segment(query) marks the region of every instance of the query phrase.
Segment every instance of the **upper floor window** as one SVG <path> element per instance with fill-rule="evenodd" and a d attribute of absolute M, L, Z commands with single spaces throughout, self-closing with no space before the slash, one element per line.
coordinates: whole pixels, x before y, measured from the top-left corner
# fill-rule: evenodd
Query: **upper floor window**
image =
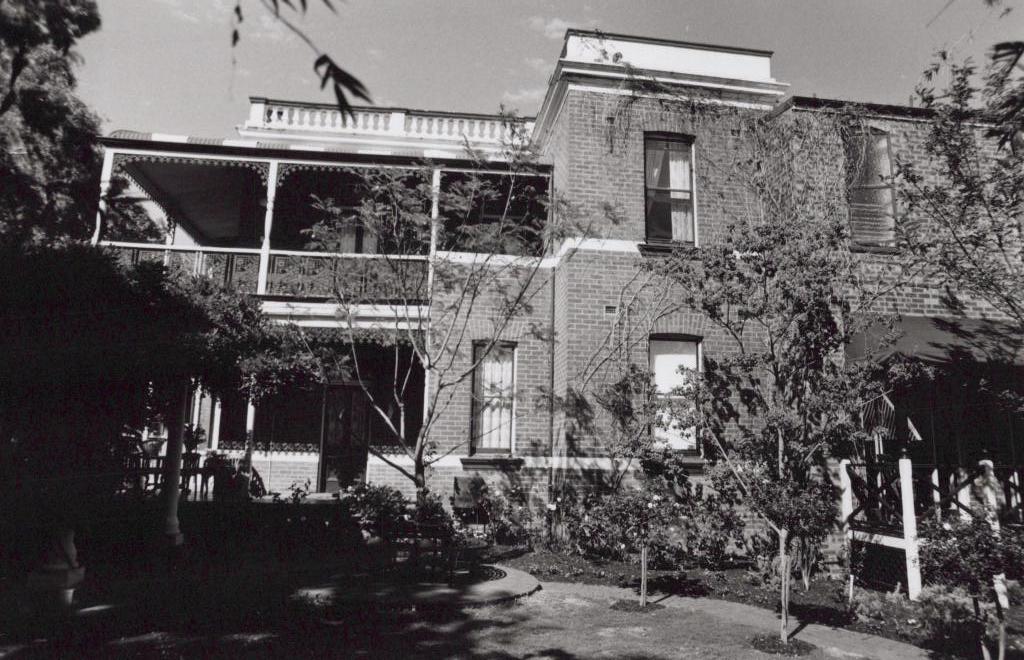
<path fill-rule="evenodd" d="M 645 135 L 646 236 L 649 242 L 674 242 L 693 243 L 695 239 L 694 206 L 693 139 L 687 136 L 655 135 Z"/>
<path fill-rule="evenodd" d="M 520 255 L 537 254 L 542 250 L 544 233 L 548 214 L 548 195 L 549 181 L 546 176 L 532 173 L 505 174 L 496 172 L 458 171 L 442 171 L 439 210 L 442 220 L 441 233 L 438 238 L 439 249 L 453 251 Z"/>
<path fill-rule="evenodd" d="M 850 184 L 849 199 L 851 232 L 854 243 L 862 245 L 890 247 L 895 245 L 895 195 L 892 183 L 892 163 L 889 133 L 875 129 L 869 129 L 854 135 L 847 145 L 847 156 Z"/>
<path fill-rule="evenodd" d="M 653 375 L 656 397 L 665 403 L 664 411 L 659 414 L 660 418 L 654 426 L 653 432 L 655 440 L 678 450 L 693 452 L 698 450 L 695 426 L 686 426 L 672 414 L 672 410 L 680 411 L 693 405 L 687 394 L 693 386 L 692 375 L 700 370 L 700 341 L 694 338 L 681 338 L 669 336 L 652 336 L 649 341 L 649 353 L 650 371 Z"/>
<path fill-rule="evenodd" d="M 472 417 L 473 451 L 484 453 L 508 453 L 512 451 L 514 427 L 515 379 L 515 345 L 508 343 L 501 343 L 490 346 L 486 343 L 475 343 L 473 349 L 473 360 L 476 365 L 473 380 Z"/>

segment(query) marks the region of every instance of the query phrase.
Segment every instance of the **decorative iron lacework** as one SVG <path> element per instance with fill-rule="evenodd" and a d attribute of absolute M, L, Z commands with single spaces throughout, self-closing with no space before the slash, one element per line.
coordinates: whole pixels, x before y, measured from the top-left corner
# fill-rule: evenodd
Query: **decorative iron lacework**
<path fill-rule="evenodd" d="M 315 443 L 265 443 L 255 442 L 253 448 L 254 452 L 306 453 L 319 453 L 319 445 Z M 245 451 L 245 441 L 223 441 L 218 444 L 218 450 L 235 451 Z"/>
<path fill-rule="evenodd" d="M 285 178 L 292 173 L 300 171 L 319 171 L 323 172 L 330 171 L 343 170 L 352 166 L 350 164 L 334 163 L 280 163 L 278 167 L 277 180 L 274 186 L 279 188 L 283 183 Z"/>
<path fill-rule="evenodd" d="M 239 167 L 249 169 L 256 172 L 263 184 L 267 184 L 269 173 L 269 163 L 239 160 L 225 160 L 213 158 L 204 158 L 148 153 L 140 154 L 119 152 L 113 155 L 113 171 L 123 175 L 129 176 L 124 167 L 130 163 L 139 162 L 168 163 L 179 163 L 226 167 Z"/>
<path fill-rule="evenodd" d="M 388 456 L 403 456 L 407 454 L 406 450 L 398 442 L 386 443 L 375 442 L 372 446 L 373 449 L 376 453 Z"/>

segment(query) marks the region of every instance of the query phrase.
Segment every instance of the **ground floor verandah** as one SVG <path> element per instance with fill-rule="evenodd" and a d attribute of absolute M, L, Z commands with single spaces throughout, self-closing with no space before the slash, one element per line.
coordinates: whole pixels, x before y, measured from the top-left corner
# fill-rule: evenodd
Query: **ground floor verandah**
<path fill-rule="evenodd" d="M 946 522 L 983 518 L 995 527 L 1024 525 L 1024 356 L 1020 338 L 1007 323 L 978 319 L 903 317 L 898 326 L 899 337 L 884 349 L 883 359 L 901 359 L 906 373 L 889 392 L 875 399 L 865 408 L 862 420 L 872 439 L 854 459 L 842 462 L 839 469 L 842 520 L 848 541 L 866 545 L 878 558 L 888 554 L 904 566 L 887 580 L 900 583 L 914 598 L 922 586 L 917 553 L 922 539 L 920 529 L 927 521 Z M 857 338 L 848 357 L 859 360 L 873 339 L 868 335 Z"/>

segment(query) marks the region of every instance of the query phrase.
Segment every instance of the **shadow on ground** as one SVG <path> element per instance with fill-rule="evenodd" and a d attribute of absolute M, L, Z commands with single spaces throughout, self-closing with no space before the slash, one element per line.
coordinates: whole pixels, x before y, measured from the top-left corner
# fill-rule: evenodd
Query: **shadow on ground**
<path fill-rule="evenodd" d="M 478 637 L 492 637 L 518 624 L 522 617 L 514 607 L 490 609 L 489 616 L 473 616 L 462 610 L 410 611 L 337 610 L 296 594 L 326 592 L 350 579 L 347 571 L 333 572 L 330 566 L 287 569 L 280 567 L 196 575 L 181 568 L 177 577 L 87 583 L 76 595 L 75 610 L 61 618 L 28 616 L 12 594 L 0 599 L 0 656 L 5 657 L 296 657 L 402 657 L 443 658 L 455 656 L 489 658 L 514 657 L 502 652 L 477 653 L 474 648 Z"/>

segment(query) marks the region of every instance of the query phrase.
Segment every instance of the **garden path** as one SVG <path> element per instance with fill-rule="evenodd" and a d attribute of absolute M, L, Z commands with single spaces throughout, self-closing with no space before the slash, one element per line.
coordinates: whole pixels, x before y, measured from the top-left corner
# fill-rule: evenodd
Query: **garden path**
<path fill-rule="evenodd" d="M 800 624 L 792 628 L 797 638 L 819 647 L 826 657 L 883 659 L 896 658 L 913 660 L 933 657 L 926 650 L 907 644 L 868 634 L 815 624 Z M 774 633 L 778 631 L 778 618 L 774 613 L 759 607 L 710 598 L 696 598 L 671 595 L 661 596 L 655 595 L 651 601 L 671 609 L 683 610 L 689 615 L 697 613 L 714 618 L 718 623 L 735 624 L 735 628 L 726 628 L 725 635 L 750 635 L 749 629 Z M 557 582 L 544 582 L 542 593 L 567 599 L 582 599 L 598 601 L 636 600 L 636 593 L 631 589 L 607 586 Z"/>

